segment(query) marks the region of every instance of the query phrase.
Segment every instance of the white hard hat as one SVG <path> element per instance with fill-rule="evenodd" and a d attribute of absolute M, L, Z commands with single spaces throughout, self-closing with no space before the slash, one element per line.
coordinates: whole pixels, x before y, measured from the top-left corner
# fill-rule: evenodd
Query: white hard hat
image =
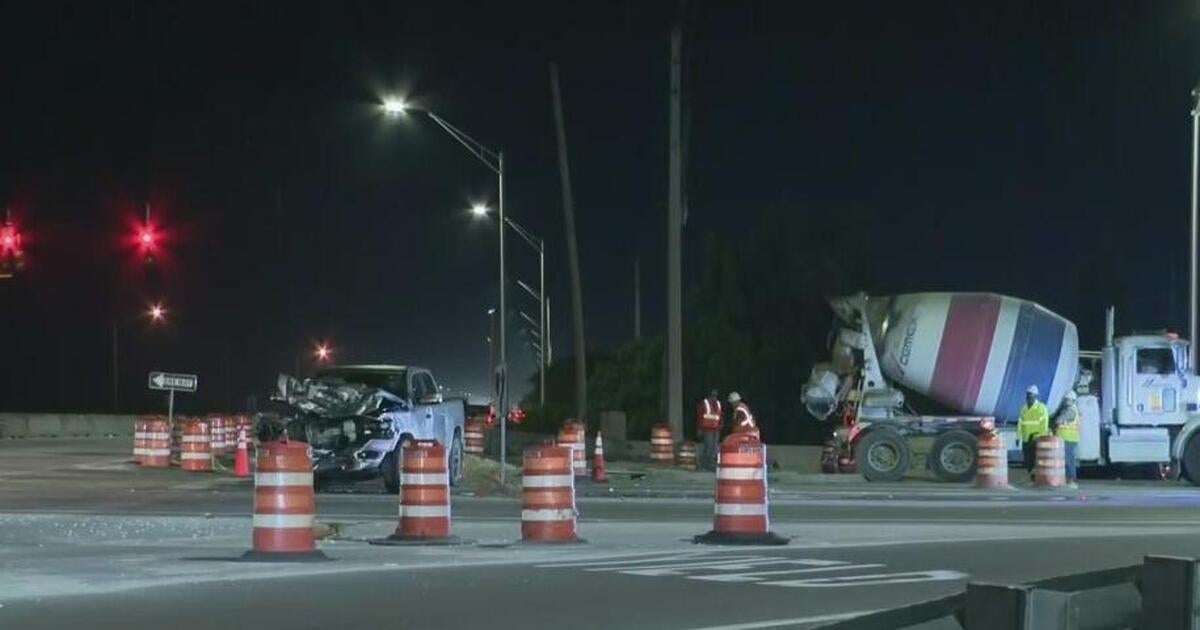
<path fill-rule="evenodd" d="M 738 392 L 734 391 L 729 394 L 728 398 L 728 402 L 732 404 L 736 404 L 736 403 L 741 401 L 742 399 Z"/>
<path fill-rule="evenodd" d="M 1065 399 L 1068 401 L 1073 401 L 1077 400 L 1077 394 L 1072 388 L 1065 393 Z"/>
<path fill-rule="evenodd" d="M 1039 395 L 1039 388 L 1035 385 L 1030 385 L 1026 390 L 1026 394 Z"/>

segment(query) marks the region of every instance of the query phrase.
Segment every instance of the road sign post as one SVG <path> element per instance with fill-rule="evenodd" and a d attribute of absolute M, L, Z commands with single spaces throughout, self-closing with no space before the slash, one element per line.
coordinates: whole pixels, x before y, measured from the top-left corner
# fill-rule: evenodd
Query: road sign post
<path fill-rule="evenodd" d="M 198 380 L 197 375 L 157 372 L 149 372 L 148 385 L 150 390 L 168 391 L 168 423 L 173 429 L 173 415 L 175 392 L 180 391 L 191 393 L 197 392 Z"/>

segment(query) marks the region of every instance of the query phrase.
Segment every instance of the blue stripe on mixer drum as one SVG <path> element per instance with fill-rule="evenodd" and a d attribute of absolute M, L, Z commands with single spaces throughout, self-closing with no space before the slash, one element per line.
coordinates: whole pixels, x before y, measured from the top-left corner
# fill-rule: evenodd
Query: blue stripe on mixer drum
<path fill-rule="evenodd" d="M 1043 402 L 1049 396 L 1059 362 L 1065 330 L 1065 322 L 1029 303 L 1023 303 L 1020 308 L 996 409 L 997 420 L 1015 422 L 1024 403 L 1025 391 L 1030 384 L 1038 386 Z"/>

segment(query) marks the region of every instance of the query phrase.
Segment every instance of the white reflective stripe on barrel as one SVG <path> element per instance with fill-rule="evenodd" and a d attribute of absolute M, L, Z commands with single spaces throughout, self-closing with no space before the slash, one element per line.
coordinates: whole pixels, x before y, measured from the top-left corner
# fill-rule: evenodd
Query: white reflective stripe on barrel
<path fill-rule="evenodd" d="M 143 456 L 169 456 L 171 452 L 170 449 L 143 449 Z"/>
<path fill-rule="evenodd" d="M 253 527 L 260 528 L 280 529 L 287 528 L 312 528 L 315 523 L 315 514 L 256 514 L 253 515 Z"/>
<path fill-rule="evenodd" d="M 717 478 L 728 480 L 762 480 L 764 477 L 764 472 L 762 468 L 743 468 L 721 467 L 717 469 Z"/>
<path fill-rule="evenodd" d="M 203 435 L 183 435 L 180 442 L 187 443 L 211 443 L 210 437 Z"/>
<path fill-rule="evenodd" d="M 471 431 L 467 431 L 464 435 L 468 438 L 480 438 L 484 437 L 483 433 Z"/>
<path fill-rule="evenodd" d="M 409 518 L 413 518 L 450 517 L 450 507 L 448 504 L 444 505 L 407 505 L 401 504 L 399 507 L 399 516 Z"/>
<path fill-rule="evenodd" d="M 522 483 L 523 487 L 532 488 L 563 487 L 573 486 L 573 475 L 532 475 L 530 476 L 523 476 Z"/>
<path fill-rule="evenodd" d="M 135 456 L 138 455 L 144 455 L 146 450 L 146 449 L 138 447 L 133 449 L 133 453 Z"/>
<path fill-rule="evenodd" d="M 716 515 L 725 516 L 765 516 L 767 513 L 767 506 L 761 503 L 751 504 L 714 503 L 714 511 Z"/>
<path fill-rule="evenodd" d="M 168 432 L 151 432 L 143 434 L 144 439 L 157 440 L 166 440 L 171 438 L 171 434 Z"/>
<path fill-rule="evenodd" d="M 263 472 L 254 474 L 255 486 L 311 486 L 313 483 L 313 476 L 311 472 Z"/>
<path fill-rule="evenodd" d="M 673 440 L 670 438 L 651 438 L 651 444 L 666 445 L 673 444 Z"/>
<path fill-rule="evenodd" d="M 448 483 L 448 473 L 415 473 L 401 472 L 401 485 L 431 485 L 446 486 Z"/>
<path fill-rule="evenodd" d="M 538 522 L 569 521 L 575 519 L 575 510 L 571 508 L 564 508 L 562 509 L 523 509 L 521 513 L 522 521 Z"/>
<path fill-rule="evenodd" d="M 183 452 L 181 455 L 181 460 L 211 460 L 211 453 Z"/>

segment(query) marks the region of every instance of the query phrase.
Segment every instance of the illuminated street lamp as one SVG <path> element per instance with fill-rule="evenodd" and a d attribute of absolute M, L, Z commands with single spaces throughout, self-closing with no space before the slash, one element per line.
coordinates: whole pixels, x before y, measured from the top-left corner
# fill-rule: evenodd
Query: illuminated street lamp
<path fill-rule="evenodd" d="M 148 312 L 151 322 L 156 323 L 160 322 L 165 318 L 166 310 L 161 303 L 155 303 L 149 308 Z"/>
<path fill-rule="evenodd" d="M 327 343 L 318 343 L 314 349 L 314 356 L 318 362 L 326 362 L 330 359 L 332 351 Z"/>
<path fill-rule="evenodd" d="M 505 222 L 504 189 L 505 170 L 503 152 L 493 151 L 431 111 L 413 106 L 400 97 L 386 97 L 380 104 L 380 108 L 385 115 L 394 118 L 405 116 L 411 112 L 422 112 L 465 148 L 498 177 L 498 202 L 497 207 L 500 223 L 498 231 L 499 253 L 499 366 L 501 377 L 501 384 L 499 388 L 499 409 L 507 408 L 508 396 L 506 297 L 505 249 L 504 228 Z M 501 423 L 500 438 L 500 482 L 504 483 L 506 476 L 504 463 L 507 451 L 505 424 Z"/>
<path fill-rule="evenodd" d="M 140 317 L 136 315 L 132 317 L 127 317 L 123 320 L 113 318 L 111 330 L 112 392 L 113 411 L 119 411 L 119 360 L 120 328 L 122 324 L 127 324 Z M 162 324 L 168 311 L 160 300 L 149 305 L 143 314 L 152 325 Z"/>

